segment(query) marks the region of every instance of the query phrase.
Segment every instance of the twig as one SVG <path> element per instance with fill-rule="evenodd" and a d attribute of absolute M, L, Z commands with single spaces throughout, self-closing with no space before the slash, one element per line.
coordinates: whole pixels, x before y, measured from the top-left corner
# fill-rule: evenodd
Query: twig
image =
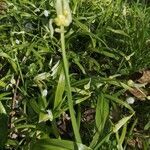
<path fill-rule="evenodd" d="M 9 120 L 10 124 L 10 129 L 14 127 L 13 124 L 14 116 L 15 110 L 15 106 L 17 95 L 17 91 L 19 84 L 20 80 L 20 76 L 18 76 L 18 79 L 17 79 L 15 87 L 14 86 L 13 91 L 14 89 L 13 94 L 11 107 L 10 120 L 9 118 L 10 122 Z"/>

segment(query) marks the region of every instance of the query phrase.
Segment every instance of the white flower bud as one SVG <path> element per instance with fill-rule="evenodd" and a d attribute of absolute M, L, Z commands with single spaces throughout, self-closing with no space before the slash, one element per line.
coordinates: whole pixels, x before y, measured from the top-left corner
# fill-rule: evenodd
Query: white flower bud
<path fill-rule="evenodd" d="M 10 81 L 11 84 L 14 85 L 16 84 L 16 82 L 14 78 L 12 77 Z"/>
<path fill-rule="evenodd" d="M 53 119 L 53 115 L 51 110 L 47 110 L 48 116 L 49 116 L 49 120 L 52 121 Z"/>
<path fill-rule="evenodd" d="M 20 42 L 17 38 L 15 42 L 17 43 L 15 44 L 20 44 Z"/>
<path fill-rule="evenodd" d="M 49 12 L 48 10 L 44 10 L 44 12 L 43 12 L 46 18 L 47 16 L 48 18 Z"/>
<path fill-rule="evenodd" d="M 40 12 L 40 10 L 41 9 L 37 8 L 33 11 L 36 12 Z"/>
<path fill-rule="evenodd" d="M 46 97 L 48 92 L 47 89 L 44 89 L 42 92 L 42 96 L 45 97 Z"/>
<path fill-rule="evenodd" d="M 135 101 L 136 100 L 132 97 L 128 97 L 126 100 L 128 104 L 133 104 Z"/>

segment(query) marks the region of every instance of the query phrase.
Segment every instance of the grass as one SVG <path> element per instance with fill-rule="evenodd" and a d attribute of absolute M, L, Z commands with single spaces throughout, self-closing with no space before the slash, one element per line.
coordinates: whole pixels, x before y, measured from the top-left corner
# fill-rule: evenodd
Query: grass
<path fill-rule="evenodd" d="M 133 74 L 150 68 L 150 6 L 147 1 L 105 0 L 86 0 L 70 1 L 70 7 L 72 11 L 72 20 L 71 24 L 63 29 L 66 32 L 55 32 L 57 26 L 53 21 L 52 26 L 50 20 L 56 18 L 56 12 L 53 0 L 43 0 L 39 1 L 31 0 L 1 0 L 0 3 L 0 103 L 0 149 L 30 149 L 59 150 L 90 149 L 95 150 L 104 149 L 142 149 L 147 150 L 149 146 L 149 120 L 150 116 L 149 111 L 149 100 L 142 101 L 134 96 L 135 104 L 128 104 L 125 99 L 131 96 L 128 80 L 134 78 Z M 145 89 L 149 92 L 149 84 L 147 84 Z M 137 79 L 133 81 L 137 84 Z"/>

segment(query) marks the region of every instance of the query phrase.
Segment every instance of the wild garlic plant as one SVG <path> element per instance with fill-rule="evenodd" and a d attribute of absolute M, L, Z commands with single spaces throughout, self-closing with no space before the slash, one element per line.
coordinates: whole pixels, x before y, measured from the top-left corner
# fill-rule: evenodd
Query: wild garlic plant
<path fill-rule="evenodd" d="M 55 2 L 57 16 L 54 20 L 55 24 L 59 27 L 58 28 L 54 30 L 60 33 L 61 43 L 61 47 L 63 62 L 64 71 L 66 80 L 67 94 L 69 108 L 71 119 L 73 129 L 76 141 L 80 143 L 81 143 L 81 140 L 79 132 L 79 128 L 77 124 L 76 117 L 75 117 L 73 104 L 71 88 L 70 82 L 69 71 L 69 67 L 67 58 L 66 54 L 65 43 L 65 27 L 69 26 L 72 21 L 71 9 L 70 11 L 70 9 L 68 0 L 56 0 L 56 4 Z"/>

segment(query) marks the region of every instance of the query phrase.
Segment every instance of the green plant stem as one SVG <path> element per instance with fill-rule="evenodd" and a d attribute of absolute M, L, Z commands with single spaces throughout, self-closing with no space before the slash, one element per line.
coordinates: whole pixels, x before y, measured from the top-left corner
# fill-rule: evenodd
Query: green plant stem
<path fill-rule="evenodd" d="M 69 108 L 71 119 L 73 129 L 75 137 L 77 142 L 81 143 L 81 140 L 78 127 L 76 119 L 74 112 L 74 110 L 72 96 L 70 81 L 69 74 L 69 69 L 67 57 L 66 55 L 65 44 L 64 28 L 64 26 L 61 26 L 61 41 L 62 55 L 63 59 L 64 71 L 66 80 L 67 92 L 68 102 Z"/>

